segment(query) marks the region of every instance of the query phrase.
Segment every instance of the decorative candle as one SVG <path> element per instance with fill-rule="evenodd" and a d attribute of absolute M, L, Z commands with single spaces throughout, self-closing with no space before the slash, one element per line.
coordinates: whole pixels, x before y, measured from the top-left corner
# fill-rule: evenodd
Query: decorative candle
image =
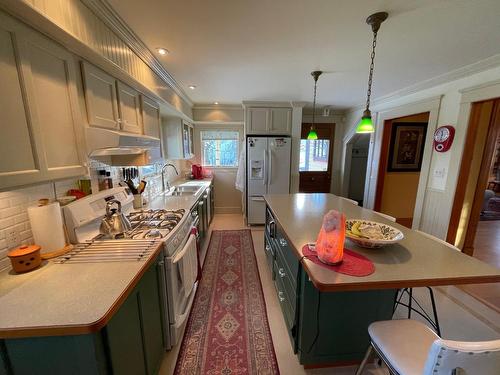
<path fill-rule="evenodd" d="M 315 248 L 319 259 L 326 264 L 337 264 L 341 262 L 342 263 L 345 237 L 345 215 L 335 210 L 331 210 L 324 216 L 322 226 L 317 239 Z"/>

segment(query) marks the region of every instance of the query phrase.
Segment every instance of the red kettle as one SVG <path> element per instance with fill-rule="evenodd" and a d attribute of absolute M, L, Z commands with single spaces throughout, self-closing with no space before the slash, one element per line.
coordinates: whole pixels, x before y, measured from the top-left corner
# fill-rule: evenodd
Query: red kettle
<path fill-rule="evenodd" d="M 192 174 L 194 179 L 203 179 L 203 177 L 202 166 L 198 164 L 193 164 L 191 167 Z"/>

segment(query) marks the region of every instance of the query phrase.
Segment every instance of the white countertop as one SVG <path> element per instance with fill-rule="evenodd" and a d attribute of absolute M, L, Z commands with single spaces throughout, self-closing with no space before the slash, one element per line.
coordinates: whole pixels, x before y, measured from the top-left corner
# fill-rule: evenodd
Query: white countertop
<path fill-rule="evenodd" d="M 96 331 L 104 326 L 138 282 L 144 273 L 159 253 L 161 244 L 145 261 L 121 262 L 103 262 L 75 264 L 60 264 L 45 260 L 40 268 L 24 274 L 16 274 L 11 269 L 0 273 L 0 338 L 81 334 Z M 189 211 L 205 189 L 201 189 L 196 195 L 176 196 L 161 196 L 151 201 L 148 208 L 184 209 Z M 207 188 L 213 179 L 191 181 L 178 180 L 173 186 L 184 185 L 200 185 Z"/>

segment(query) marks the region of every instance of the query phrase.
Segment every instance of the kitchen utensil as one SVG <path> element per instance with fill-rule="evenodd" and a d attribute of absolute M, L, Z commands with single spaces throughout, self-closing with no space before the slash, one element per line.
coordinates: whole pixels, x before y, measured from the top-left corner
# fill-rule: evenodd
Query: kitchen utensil
<path fill-rule="evenodd" d="M 126 180 L 125 182 L 131 191 L 133 195 L 138 194 L 137 190 L 133 182 L 131 181 L 133 180 Z"/>
<path fill-rule="evenodd" d="M 59 250 L 54 251 L 49 253 L 45 253 L 41 255 L 41 258 L 42 260 L 46 260 L 58 257 L 67 253 L 72 250 L 73 250 L 74 246 L 70 244 L 68 245 L 67 245 L 63 248 Z"/>
<path fill-rule="evenodd" d="M 346 220 L 346 236 L 349 240 L 362 247 L 369 248 L 379 248 L 383 246 L 396 243 L 404 239 L 404 234 L 398 229 L 388 225 L 381 223 L 359 219 Z"/>
<path fill-rule="evenodd" d="M 109 200 L 106 205 L 106 216 L 102 219 L 99 230 L 101 234 L 115 238 L 117 234 L 121 234 L 131 229 L 131 225 L 129 221 L 126 216 L 122 213 L 121 208 L 121 201 L 115 199 Z M 112 208 L 113 204 L 117 206 L 117 208 Z"/>
<path fill-rule="evenodd" d="M 13 250 L 12 250 L 7 254 L 11 262 L 13 268 L 16 273 L 22 273 L 27 272 L 40 266 L 41 262 L 41 258 L 40 251 L 41 247 L 37 245 L 25 245 Z"/>
<path fill-rule="evenodd" d="M 138 193 L 141 194 L 144 192 L 146 185 L 147 184 L 145 180 L 141 180 L 141 181 L 138 187 Z"/>
<path fill-rule="evenodd" d="M 62 216 L 59 202 L 55 202 L 44 206 L 36 207 L 28 207 L 27 211 L 34 240 L 41 248 L 42 253 L 50 252 L 58 250 L 62 248 L 66 245 L 66 241 L 63 226 Z"/>

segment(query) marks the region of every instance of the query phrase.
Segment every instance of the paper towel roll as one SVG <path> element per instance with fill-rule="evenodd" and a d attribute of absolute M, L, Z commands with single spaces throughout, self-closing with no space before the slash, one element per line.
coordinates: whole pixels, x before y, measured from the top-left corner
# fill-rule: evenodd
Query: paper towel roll
<path fill-rule="evenodd" d="M 59 203 L 56 202 L 45 206 L 28 208 L 28 214 L 35 243 L 41 247 L 41 252 L 42 254 L 62 249 L 66 244 L 61 211 Z"/>

